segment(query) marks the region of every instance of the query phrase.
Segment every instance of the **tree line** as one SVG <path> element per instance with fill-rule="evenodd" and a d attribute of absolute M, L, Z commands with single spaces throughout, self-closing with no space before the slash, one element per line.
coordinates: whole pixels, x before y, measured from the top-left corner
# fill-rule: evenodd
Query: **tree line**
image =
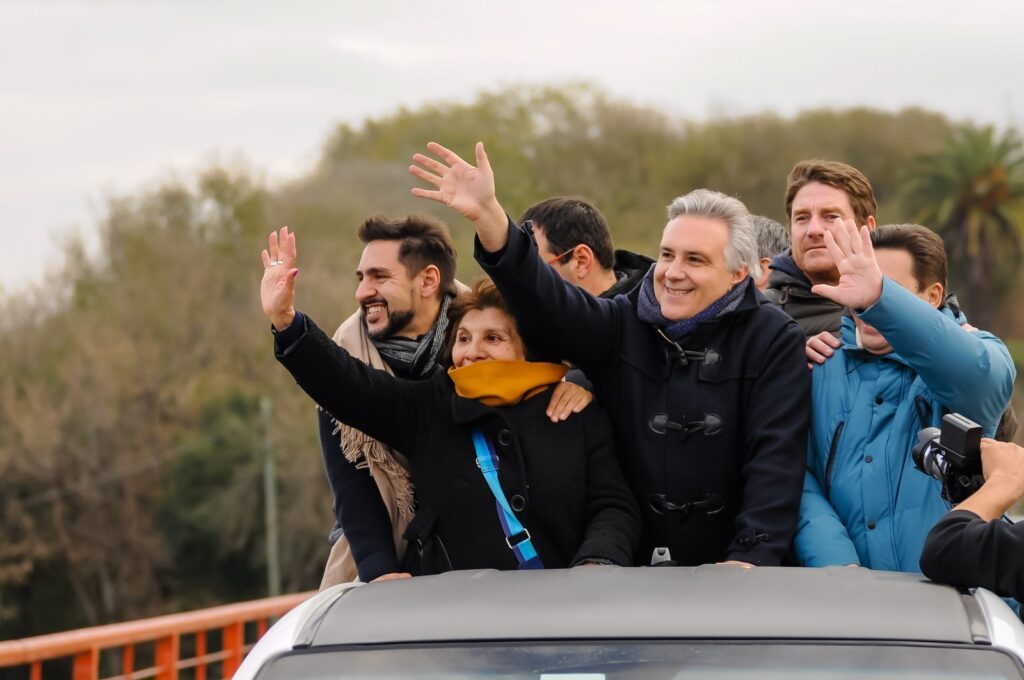
<path fill-rule="evenodd" d="M 64 263 L 50 279 L 23 293 L 1 297 L 0 413 L 0 638 L 18 637 L 266 595 L 261 451 L 269 445 L 277 459 L 281 565 L 285 591 L 316 587 L 327 552 L 331 500 L 321 466 L 313 406 L 276 364 L 258 300 L 259 253 L 270 230 L 285 223 L 300 235 L 301 308 L 330 329 L 353 310 L 354 270 L 361 251 L 354 229 L 370 213 L 435 212 L 435 208 L 410 196 L 409 158 L 432 139 L 469 156 L 475 141 L 483 139 L 499 178 L 499 198 L 514 212 L 550 195 L 579 194 L 595 202 L 608 218 L 618 247 L 654 253 L 670 198 L 702 185 L 740 197 L 751 210 L 786 223 L 782 196 L 786 174 L 797 160 L 816 157 L 846 161 L 863 170 L 877 189 L 880 223 L 919 221 L 942 232 L 953 259 L 953 284 L 972 322 L 1009 338 L 1024 337 L 1013 289 L 1024 240 L 1024 149 L 1017 134 L 950 120 L 939 113 L 913 108 L 893 113 L 869 109 L 812 110 L 791 117 L 763 114 L 695 122 L 616 98 L 583 84 L 564 87 L 520 87 L 482 93 L 471 103 L 436 103 L 351 125 L 339 125 L 325 142 L 319 162 L 304 176 L 282 186 L 268 186 L 255 168 L 229 164 L 110 199 L 99 223 L 100 253 L 92 258 L 78 239 L 66 244 Z M 470 258 L 472 227 L 438 211 L 449 224 L 461 253 L 459 276 L 468 281 L 479 272 Z M 260 416 L 260 399 L 278 393 L 268 421 Z"/>

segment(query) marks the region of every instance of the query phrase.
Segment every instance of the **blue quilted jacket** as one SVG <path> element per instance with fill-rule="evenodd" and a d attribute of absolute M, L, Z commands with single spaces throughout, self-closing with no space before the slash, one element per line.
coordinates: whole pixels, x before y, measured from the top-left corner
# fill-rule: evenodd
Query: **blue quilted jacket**
<path fill-rule="evenodd" d="M 811 566 L 857 564 L 875 569 L 916 572 L 926 534 L 948 509 L 938 482 L 915 469 L 911 454 L 920 428 L 939 425 L 944 414 L 956 411 L 981 424 L 986 436 L 992 436 L 1012 392 L 1015 370 L 1005 345 L 988 332 L 966 332 L 948 308 L 937 310 L 887 277 L 879 300 L 859 316 L 886 337 L 894 352 L 879 357 L 857 347 L 853 319 L 845 318 L 841 330 L 842 348 L 822 365 L 814 367 L 812 429 L 808 444 L 808 463 L 794 548 L 800 564 Z"/>

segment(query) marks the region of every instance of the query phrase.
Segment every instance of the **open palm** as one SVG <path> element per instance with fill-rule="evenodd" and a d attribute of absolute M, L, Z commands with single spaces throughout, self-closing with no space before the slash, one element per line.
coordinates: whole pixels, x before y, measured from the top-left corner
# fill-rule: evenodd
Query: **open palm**
<path fill-rule="evenodd" d="M 412 175 L 438 188 L 434 190 L 413 188 L 414 195 L 436 201 L 452 208 L 471 221 L 476 221 L 486 209 L 496 201 L 494 176 L 482 144 L 476 144 L 476 168 L 453 152 L 437 143 L 432 142 L 427 145 L 427 150 L 441 158 L 442 162 L 421 154 L 415 154 L 413 158 L 414 164 L 409 169 Z"/>
<path fill-rule="evenodd" d="M 284 227 L 278 232 L 273 232 L 269 235 L 268 248 L 262 251 L 261 256 L 264 268 L 264 272 L 261 282 L 261 301 L 263 310 L 275 327 L 280 330 L 288 326 L 295 314 L 293 306 L 295 278 L 299 271 L 295 267 L 297 255 L 295 234 L 289 233 L 288 227 Z"/>
<path fill-rule="evenodd" d="M 836 264 L 840 277 L 837 286 L 821 284 L 812 287 L 812 292 L 854 309 L 866 309 L 878 300 L 882 291 L 882 274 L 875 257 L 868 227 L 863 225 L 859 230 L 854 221 L 843 219 L 834 230 L 826 232 L 824 239 L 829 252 Z"/>

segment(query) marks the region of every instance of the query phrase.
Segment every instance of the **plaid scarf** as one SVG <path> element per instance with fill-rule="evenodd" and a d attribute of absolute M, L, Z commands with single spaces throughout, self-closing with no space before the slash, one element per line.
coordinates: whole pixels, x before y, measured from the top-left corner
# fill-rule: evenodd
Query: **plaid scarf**
<path fill-rule="evenodd" d="M 380 354 L 405 367 L 411 377 L 423 378 L 433 373 L 436 368 L 438 358 L 445 343 L 447 330 L 449 323 L 448 312 L 453 296 L 449 294 L 443 297 L 437 321 L 426 334 L 417 339 L 394 337 L 372 341 Z"/>
<path fill-rule="evenodd" d="M 663 329 L 665 334 L 674 341 L 679 342 L 693 332 L 701 322 L 710 320 L 732 311 L 739 305 L 751 281 L 750 276 L 733 286 L 729 291 L 696 314 L 689 318 L 675 321 L 668 320 L 662 315 L 660 305 L 654 294 L 653 275 L 655 266 L 653 264 L 642 281 L 638 299 L 637 312 L 640 319 Z"/>

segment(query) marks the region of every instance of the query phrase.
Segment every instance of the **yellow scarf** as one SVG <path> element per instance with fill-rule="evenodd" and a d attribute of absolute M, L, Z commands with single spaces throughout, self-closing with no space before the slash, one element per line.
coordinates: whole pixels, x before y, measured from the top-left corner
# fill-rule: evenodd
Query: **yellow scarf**
<path fill-rule="evenodd" d="M 540 362 L 487 360 L 475 363 L 465 367 L 448 369 L 448 374 L 454 384 L 457 395 L 464 398 L 478 400 L 488 406 L 503 406 L 516 404 L 541 392 L 548 386 L 562 380 L 569 368 L 562 364 Z"/>

